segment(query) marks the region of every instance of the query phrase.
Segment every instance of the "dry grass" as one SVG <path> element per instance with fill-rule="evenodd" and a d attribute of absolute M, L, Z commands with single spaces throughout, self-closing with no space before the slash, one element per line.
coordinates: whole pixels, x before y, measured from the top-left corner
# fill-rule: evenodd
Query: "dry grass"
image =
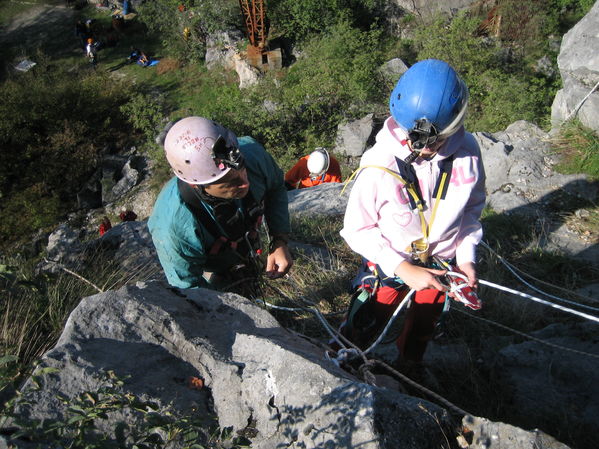
<path fill-rule="evenodd" d="M 84 297 L 98 293 L 98 289 L 105 291 L 119 288 L 128 283 L 151 278 L 155 273 L 155 265 L 133 267 L 127 272 L 106 254 L 99 249 L 83 256 L 80 265 L 66 270 L 59 270 L 56 275 L 36 274 L 32 263 L 24 260 L 20 257 L 4 258 L 0 262 L 0 267 L 4 268 L 0 275 L 0 291 L 2 295 L 0 306 L 2 317 L 0 324 L 0 349 L 2 355 L 13 355 L 17 357 L 17 362 L 12 368 L 25 375 L 35 360 L 54 346 L 63 329 L 68 316 Z"/>
<path fill-rule="evenodd" d="M 158 75 L 160 75 L 171 72 L 177 71 L 181 66 L 180 60 L 173 58 L 167 58 L 160 59 L 160 63 L 156 67 L 156 71 Z"/>

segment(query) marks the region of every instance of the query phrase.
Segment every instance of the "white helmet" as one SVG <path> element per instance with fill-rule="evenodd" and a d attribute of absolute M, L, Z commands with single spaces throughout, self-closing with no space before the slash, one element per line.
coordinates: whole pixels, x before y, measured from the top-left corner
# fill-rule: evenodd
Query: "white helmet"
<path fill-rule="evenodd" d="M 239 151 L 237 137 L 229 130 L 215 122 L 206 118 L 193 116 L 185 118 L 177 122 L 169 129 L 164 142 L 164 146 L 166 157 L 176 176 L 189 184 L 207 184 L 217 181 L 228 173 L 231 168 L 239 169 L 243 167 L 243 157 Z"/>
<path fill-rule="evenodd" d="M 322 175 L 328 170 L 330 162 L 330 156 L 325 148 L 320 147 L 315 149 L 309 156 L 307 162 L 307 167 L 310 173 L 310 177 L 317 177 Z"/>

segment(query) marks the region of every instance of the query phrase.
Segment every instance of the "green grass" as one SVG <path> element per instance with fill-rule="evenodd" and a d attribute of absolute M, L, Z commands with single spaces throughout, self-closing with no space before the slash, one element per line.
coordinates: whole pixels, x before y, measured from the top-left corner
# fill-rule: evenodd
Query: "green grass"
<path fill-rule="evenodd" d="M 0 257 L 0 291 L 2 298 L 0 305 L 0 354 L 17 358 L 5 368 L 4 379 L 8 373 L 16 379 L 28 373 L 34 361 L 53 346 L 63 330 L 67 318 L 83 297 L 98 293 L 97 287 L 103 291 L 117 289 L 129 282 L 149 279 L 154 273 L 150 267 L 141 267 L 132 273 L 123 272 L 118 264 L 108 255 L 98 249 L 81 257 L 80 266 L 73 268 L 71 273 L 60 269 L 56 275 L 35 273 L 35 264 L 40 260 L 27 260 L 20 256 Z"/>
<path fill-rule="evenodd" d="M 574 119 L 563 124 L 558 135 L 551 139 L 551 144 L 555 154 L 559 157 L 559 161 L 555 168 L 560 172 L 566 174 L 577 174 L 582 173 L 587 175 L 591 183 L 599 185 L 599 135 L 593 130 L 582 125 L 579 120 Z M 599 204 L 588 201 L 579 205 L 580 209 L 586 211 L 583 216 L 577 216 L 572 210 L 566 217 L 570 227 L 580 234 L 587 237 L 591 241 L 599 241 Z M 579 203 L 580 200 L 573 199 Z"/>
<path fill-rule="evenodd" d="M 599 181 L 599 135 L 594 131 L 584 126 L 577 120 L 571 120 L 563 125 L 558 135 L 551 140 L 552 147 L 556 153 L 560 155 L 561 160 L 556 168 L 563 173 L 569 174 L 578 173 L 586 173 L 593 181 Z"/>
<path fill-rule="evenodd" d="M 39 5 L 45 4 L 54 5 L 63 5 L 65 1 L 59 0 L 29 0 L 25 1 L 7 0 L 3 0 L 0 3 L 0 26 L 3 27 L 7 26 L 15 17 Z"/>

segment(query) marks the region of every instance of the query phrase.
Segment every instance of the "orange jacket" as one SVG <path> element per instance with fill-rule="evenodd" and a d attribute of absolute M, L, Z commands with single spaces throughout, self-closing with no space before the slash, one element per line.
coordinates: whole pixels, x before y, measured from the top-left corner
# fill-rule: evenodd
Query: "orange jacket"
<path fill-rule="evenodd" d="M 285 175 L 285 182 L 294 188 L 303 188 L 315 186 L 323 183 L 334 182 L 338 183 L 342 182 L 340 166 L 337 160 L 331 155 L 330 160 L 329 168 L 325 174 L 314 179 L 310 179 L 310 173 L 307 167 L 307 161 L 309 156 L 308 155 L 301 158 Z"/>

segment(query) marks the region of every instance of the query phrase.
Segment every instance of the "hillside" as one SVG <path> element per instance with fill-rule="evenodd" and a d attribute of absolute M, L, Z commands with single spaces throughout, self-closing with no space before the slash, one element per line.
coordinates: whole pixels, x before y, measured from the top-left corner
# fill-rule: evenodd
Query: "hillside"
<path fill-rule="evenodd" d="M 271 37 L 284 48 L 284 66 L 261 76 L 241 63 L 236 49 L 245 49 L 236 1 L 217 6 L 186 2 L 182 12 L 171 1 L 135 2 L 133 14 L 114 45 L 101 48 L 95 68 L 85 58 L 74 30 L 75 20 L 93 18 L 107 40 L 115 10 L 62 2 L 10 12 L 5 6 L 1 38 L 8 67 L 27 58 L 38 63 L 27 73 L 7 69 L 2 79 L 0 279 L 5 298 L 2 360 L 3 399 L 12 396 L 11 388 L 31 374 L 31 361 L 46 355 L 28 386 L 49 373 L 46 387 L 32 393 L 39 418 L 57 419 L 56 392 L 75 384 L 82 395 L 105 381 L 113 389 L 122 386 L 115 377 L 101 380 L 109 369 L 135 380 L 124 385 L 149 408 L 153 400 L 165 405 L 193 390 L 192 402 L 177 402 L 174 411 L 185 423 L 202 428 L 205 447 L 242 446 L 245 437 L 266 448 L 300 431 L 300 440 L 314 447 L 354 447 L 356 441 L 368 441 L 369 447 L 432 447 L 444 439 L 437 429 L 469 439 L 463 423 L 456 428 L 451 403 L 479 417 L 470 426 L 477 436 L 501 435 L 510 441 L 520 435 L 523 447 L 559 444 L 542 435 L 500 425 L 496 420 L 531 429 L 538 428 L 575 448 L 593 448 L 597 326 L 560 312 L 508 298 L 490 287 L 482 290 L 486 303 L 482 316 L 463 316 L 458 307 L 447 317 L 447 331 L 430 353 L 447 405 L 410 389 L 410 400 L 383 389 L 402 389 L 402 380 L 376 379 L 376 388 L 358 370 L 348 375 L 321 360 L 327 336 L 312 312 L 270 313 L 227 294 L 173 292 L 165 288 L 144 221 L 150 213 L 157 190 L 170 175 L 156 140 L 166 123 L 191 113 L 214 117 L 240 134 L 259 138 L 284 169 L 317 145 L 331 148 L 341 161 L 346 179 L 388 113 L 386 99 L 401 71 L 398 67 L 426 57 L 447 57 L 463 73 L 473 96 L 467 127 L 476 134 L 486 164 L 488 207 L 483 218 L 487 247 L 481 249 L 481 278 L 538 295 L 533 287 L 512 276 L 510 266 L 538 287 L 594 311 L 598 268 L 597 133 L 591 129 L 597 112 L 591 89 L 597 73 L 575 49 L 585 31 L 565 35 L 560 52 L 559 39 L 549 32 L 566 33 L 592 7 L 584 2 L 553 2 L 525 19 L 529 34 L 519 35 L 505 10 L 511 2 L 478 2 L 456 15 L 424 17 L 421 10 L 404 9 L 391 14 L 389 2 L 355 2 L 353 12 L 340 8 L 339 18 L 324 13 L 331 5 L 305 4 L 300 12 L 287 1 L 269 3 Z M 290 194 L 295 272 L 283 281 L 264 285 L 264 299 L 285 308 L 314 303 L 338 325 L 340 311 L 348 306 L 347 285 L 360 261 L 338 236 L 347 195 L 329 188 Z M 375 419 L 354 425 L 341 418 L 346 401 L 358 400 L 368 420 L 395 406 L 403 415 L 420 419 L 409 434 L 396 433 L 393 420 L 381 424 L 385 431 L 367 434 Z M 214 325 L 214 335 L 195 335 L 194 325 L 187 328 L 187 314 L 203 321 L 202 306 L 226 323 L 225 303 L 245 326 L 237 343 L 218 347 L 220 339 L 236 341 L 225 324 Z M 160 63 L 149 68 L 125 61 L 132 47 L 140 47 Z M 263 408 L 261 394 L 246 386 L 265 381 L 280 389 Z M 179 370 L 206 381 L 209 388 L 195 390 L 185 383 L 186 374 L 171 380 L 169 370 Z M 186 421 L 198 405 L 216 413 L 207 422 Z M 263 379 L 260 355 L 272 352 L 273 380 Z M 303 372 L 310 380 L 305 391 L 280 381 Z M 106 429 L 128 414 L 127 407 L 113 405 Z M 122 206 L 136 211 L 139 221 L 117 224 Z M 97 234 L 100 219 L 107 214 L 114 228 L 101 238 Z M 120 319 L 128 311 L 142 321 L 155 312 L 145 328 Z M 408 443 L 421 424 L 428 429 L 432 439 Z M 563 120 L 576 108 L 578 120 L 560 129 L 554 120 Z M 167 359 L 164 378 L 148 374 Z M 383 345 L 378 358 L 391 359 L 392 345 Z M 235 408 L 223 405 L 238 393 L 244 399 Z M 505 29 L 490 29 L 491 19 L 504 18 Z M 291 329 L 311 345 L 283 336 Z M 459 447 L 489 447 L 482 439 Z M 304 413 L 319 424 L 315 428 L 304 425 Z M 336 386 L 330 397 L 320 378 Z M 237 378 L 230 367 L 247 364 Z M 152 351 L 146 366 L 135 362 Z M 216 353 L 191 348 L 218 346 Z M 162 423 L 177 433 L 191 430 Z M 301 402 L 316 390 L 315 402 Z M 234 438 L 224 431 L 245 429 Z M 593 39 L 584 42 L 594 52 Z"/>

